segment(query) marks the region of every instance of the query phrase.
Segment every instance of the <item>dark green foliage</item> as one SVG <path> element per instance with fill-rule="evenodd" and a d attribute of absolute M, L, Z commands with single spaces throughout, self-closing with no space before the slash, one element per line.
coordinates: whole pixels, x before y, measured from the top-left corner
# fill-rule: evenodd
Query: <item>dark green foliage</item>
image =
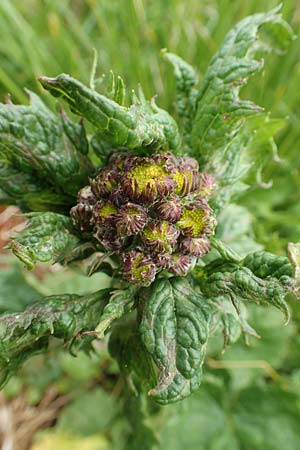
<path fill-rule="evenodd" d="M 25 229 L 22 233 L 13 240 L 11 247 L 14 254 L 31 270 L 37 262 L 48 262 L 52 263 L 56 261 L 62 256 L 70 253 L 76 247 L 79 242 L 79 238 L 75 234 L 70 218 L 56 213 L 49 212 L 45 213 L 31 213 L 27 215 L 29 220 Z"/>
<path fill-rule="evenodd" d="M 61 96 L 68 102 L 73 112 L 88 120 L 94 127 L 98 134 L 99 139 L 103 138 L 106 141 L 113 147 L 125 147 L 142 151 L 146 149 L 153 151 L 157 149 L 169 149 L 177 151 L 180 141 L 176 123 L 167 112 L 157 107 L 154 101 L 150 103 L 145 101 L 143 97 L 136 99 L 135 103 L 128 108 L 120 105 L 115 101 L 108 98 L 84 86 L 78 81 L 66 74 L 62 74 L 55 78 L 40 77 L 40 82 L 52 95 L 60 97 Z"/>
<path fill-rule="evenodd" d="M 141 316 L 140 333 L 146 349 L 152 356 L 160 372 L 158 385 L 149 392 L 161 403 L 167 403 L 176 401 L 185 397 L 198 388 L 201 380 L 201 369 L 204 359 L 211 315 L 210 310 L 204 297 L 194 291 L 186 280 L 178 278 L 167 280 L 158 280 L 149 288 L 143 292 L 140 302 Z"/>
<path fill-rule="evenodd" d="M 31 102 L 29 106 L 7 104 L 0 107 L 0 180 L 6 203 L 10 199 L 25 211 L 32 210 L 27 227 L 11 244 L 13 252 L 31 269 L 38 262 L 79 262 L 81 267 L 88 266 L 88 274 L 108 270 L 112 288 L 81 297 L 74 295 L 55 296 L 38 301 L 19 314 L 6 315 L 0 318 L 0 364 L 2 383 L 31 355 L 45 351 L 52 336 L 67 342 L 70 349 L 91 349 L 91 340 L 109 335 L 109 353 L 117 360 L 127 385 L 121 387 L 128 397 L 128 414 L 131 431 L 127 434 L 127 448 L 154 448 L 159 444 L 149 422 L 149 409 L 154 400 L 163 405 L 181 400 L 197 390 L 203 378 L 202 369 L 210 336 L 222 330 L 225 346 L 236 342 L 241 333 L 259 337 L 247 320 L 247 302 L 265 306 L 274 306 L 290 318 L 286 298 L 289 292 L 297 296 L 299 288 L 299 245 L 289 246 L 289 259 L 258 251 L 253 236 L 248 240 L 249 218 L 245 209 L 229 203 L 232 198 L 260 179 L 261 169 L 275 150 L 273 136 L 283 125 L 283 121 L 273 119 L 254 103 L 239 98 L 240 87 L 263 68 L 263 62 L 256 53 L 263 50 L 262 31 L 272 38 L 276 48 L 284 50 L 294 36 L 288 26 L 276 10 L 246 18 L 231 31 L 212 60 L 200 85 L 195 70 L 175 54 L 165 53 L 165 58 L 173 65 L 177 89 L 176 108 L 182 127 L 182 136 L 174 119 L 165 111 L 145 99 L 142 89 L 127 102 L 123 80 L 111 74 L 107 91 L 101 95 L 95 88 L 97 84 L 92 75 L 89 89 L 70 75 L 62 74 L 53 78 L 41 77 L 40 82 L 53 96 L 65 100 L 74 114 L 81 118 L 75 123 L 62 112 L 60 116 L 51 112 L 37 96 L 30 94 Z M 181 236 L 165 218 L 158 227 L 156 212 L 167 213 L 169 201 L 174 206 L 182 189 L 184 201 L 170 222 L 181 224 L 186 235 Z M 211 433 L 213 441 L 202 440 L 209 447 L 227 448 L 230 430 L 227 435 Z M 211 204 L 218 218 L 217 239 L 212 238 L 215 226 L 214 214 L 207 200 L 216 185 Z M 122 245 L 127 252 L 123 262 L 129 276 L 121 278 L 120 263 Z M 141 252 L 146 241 L 150 245 L 154 264 Z M 172 271 L 168 265 L 167 256 L 178 263 L 178 272 Z M 165 201 L 165 205 L 157 205 L 158 193 Z M 233 241 L 228 247 L 224 243 L 230 234 Z M 215 410 L 222 416 L 220 405 L 216 401 Z M 184 154 L 184 158 L 173 158 L 172 153 Z M 131 284 L 134 277 L 140 282 L 135 288 Z M 147 155 L 140 171 L 140 157 Z M 209 249 L 210 244 L 213 249 L 205 258 L 201 258 Z M 93 167 L 89 157 L 101 165 Z M 146 391 L 152 398 L 148 403 L 145 399 Z M 72 206 L 73 225 L 68 212 Z M 165 226 L 165 241 L 160 237 Z M 221 431 L 226 417 L 218 425 Z M 97 231 L 90 225 L 97 221 Z M 142 212 L 148 203 L 147 215 Z M 239 228 L 239 234 L 233 231 L 234 226 Z M 206 248 L 202 255 L 200 243 Z M 194 237 L 198 239 L 198 254 Z M 178 160 L 187 165 L 180 167 Z"/>
<path fill-rule="evenodd" d="M 69 122 L 66 126 L 66 118 L 62 119 L 51 111 L 36 94 L 29 93 L 30 102 L 28 106 L 9 104 L 0 104 L 0 169 L 1 189 L 20 205 L 32 210 L 62 210 L 64 205 L 72 205 L 72 198 L 86 181 L 92 170 L 92 166 L 87 157 L 82 155 L 87 153 L 87 142 L 83 135 L 79 140 L 78 125 Z"/>
<path fill-rule="evenodd" d="M 61 339 L 68 344 L 69 347 L 83 347 L 85 343 L 84 337 L 80 337 L 80 333 L 94 329 L 105 305 L 105 301 L 108 295 L 108 290 L 103 290 L 87 296 L 67 295 L 55 296 L 47 297 L 34 303 L 23 312 L 2 316 L 0 319 L 0 382 L 2 386 L 11 374 L 28 358 L 38 353 L 46 351 L 48 347 L 50 337 L 55 337 Z"/>
<path fill-rule="evenodd" d="M 288 322 L 289 318 L 289 313 L 287 305 L 285 301 L 285 297 L 288 292 L 297 294 L 297 286 L 296 281 L 293 276 L 293 267 L 290 261 L 285 257 L 277 257 L 269 253 L 263 252 L 256 252 L 247 256 L 244 260 L 238 261 L 234 260 L 230 261 L 222 258 L 215 260 L 196 272 L 196 279 L 203 293 L 213 298 L 217 298 L 221 296 L 229 296 L 237 311 L 239 311 L 239 306 L 240 300 L 248 300 L 263 304 L 269 304 L 274 306 L 284 313 Z"/>

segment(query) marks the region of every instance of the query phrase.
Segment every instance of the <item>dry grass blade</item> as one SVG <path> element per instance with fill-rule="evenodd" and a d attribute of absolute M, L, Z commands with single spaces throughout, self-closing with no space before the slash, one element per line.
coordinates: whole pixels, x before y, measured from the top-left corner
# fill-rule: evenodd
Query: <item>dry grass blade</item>
<path fill-rule="evenodd" d="M 4 395 L 0 393 L 0 440 L 1 450 L 30 450 L 34 435 L 39 430 L 51 426 L 55 421 L 61 409 L 69 402 L 69 396 L 59 396 L 55 388 L 51 386 L 46 392 L 40 403 L 36 406 L 30 406 L 26 400 L 25 395 L 21 395 L 10 401 L 6 400 Z"/>

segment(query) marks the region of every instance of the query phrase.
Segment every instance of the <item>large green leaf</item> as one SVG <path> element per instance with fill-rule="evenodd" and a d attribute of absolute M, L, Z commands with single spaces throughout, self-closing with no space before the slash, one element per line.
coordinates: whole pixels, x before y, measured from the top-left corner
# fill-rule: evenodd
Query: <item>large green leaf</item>
<path fill-rule="evenodd" d="M 89 331 L 94 329 L 98 322 L 99 318 L 107 300 L 108 290 L 103 290 L 86 296 L 71 295 L 51 296 L 38 301 L 21 313 L 9 314 L 0 317 L 0 383 L 2 386 L 11 374 L 27 359 L 33 355 L 47 350 L 49 339 L 51 336 L 67 341 L 71 345 L 81 332 L 86 330 Z M 82 346 L 85 342 L 83 336 L 81 343 L 78 341 Z"/>
<path fill-rule="evenodd" d="M 231 392 L 226 385 L 219 382 L 219 387 L 204 384 L 201 390 L 181 404 L 169 406 L 168 411 L 170 415 L 164 426 L 159 449 L 164 450 L 180 450 L 184 448 L 188 450 L 272 450 L 297 450 L 299 439 L 300 401 L 299 392 L 286 390 L 276 384 L 267 384 L 260 387 L 252 386 L 241 392 Z"/>
<path fill-rule="evenodd" d="M 117 359 L 121 372 L 129 382 L 129 384 L 133 390 L 133 394 L 137 395 L 140 390 L 152 388 L 156 384 L 157 380 L 152 361 L 150 355 L 146 352 L 137 329 L 136 324 L 129 321 L 114 326 L 109 342 L 109 349 L 111 356 Z"/>
<path fill-rule="evenodd" d="M 53 263 L 63 254 L 72 250 L 79 243 L 79 238 L 72 233 L 73 229 L 70 217 L 50 212 L 45 213 L 32 213 L 28 214 L 29 221 L 24 231 L 17 236 L 12 242 L 11 247 L 15 255 L 31 270 L 37 262 L 42 262 Z"/>
<path fill-rule="evenodd" d="M 165 279 L 158 280 L 149 288 L 143 291 L 141 302 L 141 316 L 140 331 L 142 339 L 147 350 L 152 356 L 160 372 L 159 384 L 149 392 L 159 403 L 169 403 L 182 399 L 198 388 L 201 380 L 201 367 L 204 359 L 210 319 L 210 311 L 203 296 L 195 292 L 186 279 L 174 278 L 169 280 Z"/>
<path fill-rule="evenodd" d="M 177 150 L 179 143 L 179 137 L 177 124 L 167 112 L 157 107 L 153 101 L 150 103 L 146 102 L 142 95 L 129 108 L 120 105 L 116 102 L 97 92 L 86 87 L 75 79 L 66 74 L 62 74 L 54 78 L 41 77 L 40 81 L 44 88 L 50 91 L 53 96 L 62 96 L 69 104 L 73 112 L 87 119 L 94 127 L 99 139 L 108 142 L 113 146 L 121 147 L 124 146 L 130 149 L 140 149 L 144 146 L 144 152 L 147 148 L 151 150 L 166 149 Z"/>
<path fill-rule="evenodd" d="M 293 36 L 291 29 L 278 13 L 280 7 L 274 9 L 267 13 L 256 14 L 248 17 L 237 24 L 226 36 L 220 49 L 213 58 L 209 65 L 201 85 L 197 100 L 195 117 L 190 135 L 186 137 L 191 153 L 200 159 L 209 171 L 214 174 L 220 182 L 220 189 L 218 203 L 227 202 L 233 193 L 240 191 L 241 187 L 235 185 L 249 170 L 253 161 L 243 155 L 254 142 L 257 147 L 256 131 L 260 141 L 268 141 L 272 138 L 273 134 L 283 124 L 270 122 L 268 116 L 261 114 L 259 118 L 249 120 L 249 116 L 261 113 L 263 109 L 251 102 L 240 98 L 239 93 L 242 86 L 247 82 L 248 78 L 261 70 L 264 64 L 263 60 L 255 60 L 255 54 L 260 50 L 270 49 L 267 44 L 271 40 L 276 49 L 282 50 L 286 49 Z M 262 39 L 262 31 L 268 36 L 269 40 Z M 269 133 L 265 132 L 259 133 L 261 129 L 270 129 Z"/>
<path fill-rule="evenodd" d="M 30 105 L 0 104 L 0 152 L 1 162 L 5 169 L 3 176 L 3 168 L 0 173 L 4 179 L 3 190 L 12 191 L 11 185 L 13 181 L 18 182 L 17 175 L 24 178 L 25 176 L 18 173 L 27 173 L 27 185 L 33 190 L 32 185 L 42 186 L 49 185 L 56 191 L 74 196 L 83 185 L 85 185 L 92 168 L 88 158 L 81 153 L 86 153 L 86 148 L 81 152 L 77 151 L 78 146 L 73 146 L 74 139 L 69 139 L 64 133 L 64 128 L 61 118 L 50 110 L 46 106 L 37 95 L 30 93 Z"/>
<path fill-rule="evenodd" d="M 176 105 L 178 116 L 182 120 L 183 130 L 183 138 L 190 134 L 196 109 L 197 91 L 195 87 L 198 81 L 196 73 L 193 67 L 177 55 L 167 52 L 163 49 L 162 53 L 163 57 L 173 66 L 176 85 Z"/>
<path fill-rule="evenodd" d="M 24 173 L 21 169 L 17 169 L 12 161 L 9 161 L 6 155 L 0 151 L 0 177 L 2 190 L 5 195 L 1 195 L 0 199 L 1 203 L 16 204 L 23 210 L 42 211 L 48 211 L 48 210 L 66 213 L 74 203 L 74 199 L 71 197 L 62 193 L 55 192 L 54 188 L 48 184 L 46 180 L 42 180 L 37 174 L 31 173 Z"/>
<path fill-rule="evenodd" d="M 114 418 L 119 412 L 120 408 L 115 398 L 107 393 L 102 389 L 98 387 L 87 392 L 83 393 L 64 409 L 58 420 L 57 429 L 60 432 L 71 433 L 78 436 L 88 436 L 110 430 Z"/>
<path fill-rule="evenodd" d="M 283 257 L 279 257 L 265 252 L 256 252 L 249 255 L 243 260 L 239 261 L 235 260 L 230 261 L 222 258 L 216 259 L 202 268 L 197 269 L 196 278 L 199 283 L 202 292 L 210 298 L 216 298 L 225 296 L 229 296 L 238 312 L 240 300 L 248 300 L 260 304 L 273 305 L 284 313 L 288 321 L 289 313 L 285 298 L 288 292 L 295 292 L 296 286 L 296 281 L 293 276 L 293 269 L 287 258 Z"/>

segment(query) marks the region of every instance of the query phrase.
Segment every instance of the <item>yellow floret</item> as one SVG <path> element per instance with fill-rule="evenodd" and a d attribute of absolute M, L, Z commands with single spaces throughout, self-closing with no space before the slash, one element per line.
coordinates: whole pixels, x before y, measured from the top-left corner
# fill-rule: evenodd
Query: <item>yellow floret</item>
<path fill-rule="evenodd" d="M 148 227 L 145 230 L 144 228 L 143 234 L 146 238 L 152 241 L 161 240 L 165 240 L 167 243 L 167 231 L 169 226 L 168 222 L 164 221 L 162 222 L 161 223 L 161 229 L 158 228 L 158 227 L 153 230 Z"/>
<path fill-rule="evenodd" d="M 191 235 L 194 237 L 198 237 L 200 236 L 205 225 L 205 221 L 203 219 L 205 215 L 204 211 L 200 209 L 191 210 L 185 209 L 182 214 L 181 218 L 180 219 L 176 224 L 177 227 L 182 230 L 189 229 L 191 230 Z"/>
<path fill-rule="evenodd" d="M 118 211 L 117 210 L 113 205 L 109 204 L 105 204 L 99 211 L 99 216 L 104 217 L 109 215 L 114 214 Z"/>
<path fill-rule="evenodd" d="M 142 192 L 145 187 L 150 183 L 151 186 L 155 186 L 157 180 L 163 181 L 168 174 L 164 169 L 164 168 L 158 165 L 148 164 L 144 164 L 133 169 L 129 174 L 129 176 L 132 180 L 132 185 L 134 189 L 135 179 L 138 186 L 139 191 Z"/>

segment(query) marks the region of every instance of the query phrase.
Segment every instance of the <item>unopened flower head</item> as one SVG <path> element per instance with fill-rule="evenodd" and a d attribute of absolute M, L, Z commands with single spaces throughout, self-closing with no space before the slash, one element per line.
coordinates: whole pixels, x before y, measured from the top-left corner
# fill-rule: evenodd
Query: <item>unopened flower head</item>
<path fill-rule="evenodd" d="M 162 270 L 181 276 L 185 276 L 194 265 L 197 258 L 201 257 L 209 251 L 209 235 L 214 233 L 216 222 L 213 212 L 207 201 L 214 187 L 214 181 L 211 175 L 200 173 L 197 161 L 189 157 L 176 158 L 171 152 L 158 153 L 148 157 L 142 157 L 122 152 L 111 155 L 109 163 L 90 181 L 90 185 L 83 188 L 78 195 L 78 204 L 72 208 L 71 213 L 74 225 L 82 232 L 89 232 L 101 250 L 114 254 L 119 262 L 124 279 L 139 286 L 149 285 Z"/>

